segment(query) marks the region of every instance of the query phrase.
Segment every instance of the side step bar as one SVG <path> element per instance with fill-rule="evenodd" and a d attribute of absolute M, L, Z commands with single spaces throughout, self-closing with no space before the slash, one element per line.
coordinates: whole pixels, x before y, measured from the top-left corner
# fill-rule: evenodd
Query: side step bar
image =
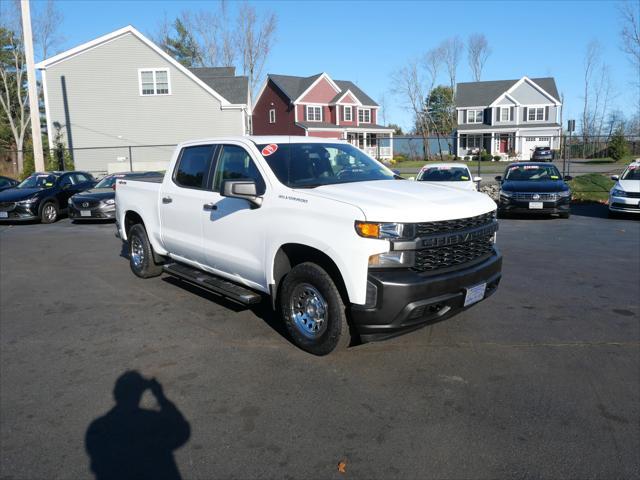
<path fill-rule="evenodd" d="M 207 290 L 220 295 L 244 305 L 251 305 L 259 303 L 262 298 L 260 294 L 242 286 L 217 276 L 202 271 L 180 263 L 173 263 L 163 266 L 164 272 L 193 284 Z"/>

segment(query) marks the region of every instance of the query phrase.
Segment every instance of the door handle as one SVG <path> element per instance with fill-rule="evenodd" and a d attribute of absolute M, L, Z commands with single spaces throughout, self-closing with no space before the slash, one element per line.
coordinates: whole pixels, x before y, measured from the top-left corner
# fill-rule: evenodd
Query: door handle
<path fill-rule="evenodd" d="M 206 211 L 214 211 L 218 208 L 216 204 L 213 203 L 203 204 L 203 210 Z"/>
<path fill-rule="evenodd" d="M 170 197 L 163 197 L 162 199 L 162 203 L 165 204 L 173 203 L 172 202 L 172 198 Z"/>

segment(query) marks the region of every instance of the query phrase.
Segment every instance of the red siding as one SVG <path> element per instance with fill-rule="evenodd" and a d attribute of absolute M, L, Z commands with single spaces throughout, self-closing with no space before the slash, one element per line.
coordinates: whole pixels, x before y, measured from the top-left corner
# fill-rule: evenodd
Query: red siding
<path fill-rule="evenodd" d="M 341 105 L 339 106 L 340 110 L 340 125 L 343 126 L 356 126 L 357 107 L 355 106 L 351 106 L 352 113 L 351 114 L 352 121 L 345 121 L 344 118 L 344 107 L 345 106 Z"/>
<path fill-rule="evenodd" d="M 310 131 L 309 130 L 308 135 L 314 137 L 327 138 L 342 139 L 342 132 L 336 131 Z"/>
<path fill-rule="evenodd" d="M 356 103 L 355 99 L 350 95 L 352 94 L 347 94 L 341 101 L 340 99 L 340 103 L 343 103 L 356 104 Z"/>
<path fill-rule="evenodd" d="M 336 90 L 333 88 L 325 78 L 324 78 L 319 81 L 308 94 L 299 101 L 305 102 L 314 103 L 329 103 L 337 94 Z"/>
<path fill-rule="evenodd" d="M 371 122 L 372 124 L 376 124 L 377 122 L 377 109 L 371 109 Z"/>
<path fill-rule="evenodd" d="M 253 133 L 256 135 L 304 135 L 305 130 L 295 125 L 295 115 L 294 106 L 290 104 L 289 100 L 270 80 L 262 94 L 258 99 L 253 110 Z M 272 124 L 269 123 L 269 109 L 276 109 L 276 123 Z"/>

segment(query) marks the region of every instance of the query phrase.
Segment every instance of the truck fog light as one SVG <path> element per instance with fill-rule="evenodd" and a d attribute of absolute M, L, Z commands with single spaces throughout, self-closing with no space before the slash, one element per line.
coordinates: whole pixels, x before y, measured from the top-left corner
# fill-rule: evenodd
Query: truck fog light
<path fill-rule="evenodd" d="M 414 264 L 415 255 L 413 251 L 392 251 L 369 256 L 369 267 L 378 268 L 409 267 Z"/>

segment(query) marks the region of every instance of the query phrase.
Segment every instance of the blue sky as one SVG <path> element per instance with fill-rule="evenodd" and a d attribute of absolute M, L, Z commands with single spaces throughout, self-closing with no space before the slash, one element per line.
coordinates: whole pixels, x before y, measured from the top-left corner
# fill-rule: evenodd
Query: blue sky
<path fill-rule="evenodd" d="M 390 92 L 392 74 L 410 58 L 419 56 L 449 36 L 459 35 L 464 41 L 471 32 L 485 33 L 492 50 L 483 73 L 483 80 L 554 76 L 565 101 L 564 119 L 579 118 L 582 102 L 584 50 L 591 39 L 600 41 L 604 61 L 609 65 L 615 93 L 613 104 L 629 115 L 638 110 L 638 93 L 632 84 L 637 74 L 620 48 L 617 3 L 612 1 L 503 1 L 428 2 L 424 1 L 299 1 L 254 1 L 259 11 L 274 11 L 278 18 L 277 38 L 265 72 L 305 76 L 324 71 L 334 78 L 354 81 L 376 100 L 384 93 L 388 102 L 387 121 L 410 127 L 411 117 Z M 64 37 L 61 51 L 131 23 L 145 34 L 154 32 L 165 14 L 171 19 L 184 10 L 214 9 L 216 3 L 204 1 L 98 1 L 58 0 L 64 19 L 60 29 Z M 471 75 L 465 56 L 460 65 L 457 81 L 471 81 Z M 231 1 L 232 10 L 238 5 Z"/>

